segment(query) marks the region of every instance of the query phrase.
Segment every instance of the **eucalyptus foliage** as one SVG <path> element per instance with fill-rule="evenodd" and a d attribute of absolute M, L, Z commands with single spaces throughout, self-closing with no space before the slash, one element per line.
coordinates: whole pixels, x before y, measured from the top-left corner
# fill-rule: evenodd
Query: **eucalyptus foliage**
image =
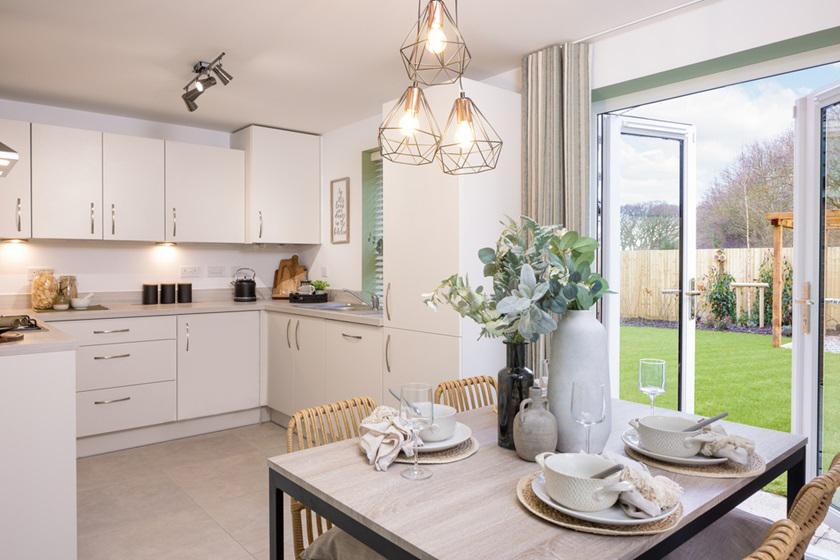
<path fill-rule="evenodd" d="M 506 221 L 495 248 L 483 248 L 477 254 L 484 267 L 484 276 L 492 279 L 492 293 L 481 285 L 474 289 L 470 286 L 469 279 L 455 275 L 446 278 L 432 293 L 423 295 L 425 301 L 432 309 L 441 304 L 448 304 L 463 317 L 469 317 L 482 327 L 481 336 L 503 337 L 510 342 L 535 341 L 540 335 L 549 333 L 557 329 L 557 320 L 568 310 L 585 310 L 591 308 L 608 290 L 608 284 L 599 274 L 591 272 L 597 247 L 596 240 L 556 226 L 542 226 L 530 218 L 522 217 L 519 224 L 511 220 Z"/>

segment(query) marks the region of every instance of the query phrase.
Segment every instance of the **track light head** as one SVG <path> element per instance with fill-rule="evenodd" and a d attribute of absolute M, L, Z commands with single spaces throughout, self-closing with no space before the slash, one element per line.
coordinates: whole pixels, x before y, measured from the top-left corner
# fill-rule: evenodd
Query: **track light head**
<path fill-rule="evenodd" d="M 200 96 L 202 92 L 196 89 L 192 89 L 187 91 L 182 94 L 182 98 L 189 112 L 194 112 L 198 107 L 197 103 L 194 101 Z"/>
<path fill-rule="evenodd" d="M 222 84 L 226 86 L 229 82 L 233 80 L 233 76 L 229 73 L 222 67 L 221 62 L 212 68 L 213 72 Z"/>
<path fill-rule="evenodd" d="M 203 75 L 195 80 L 195 89 L 199 91 L 199 92 L 203 92 L 217 83 L 216 79 L 211 76 L 207 75 Z"/>

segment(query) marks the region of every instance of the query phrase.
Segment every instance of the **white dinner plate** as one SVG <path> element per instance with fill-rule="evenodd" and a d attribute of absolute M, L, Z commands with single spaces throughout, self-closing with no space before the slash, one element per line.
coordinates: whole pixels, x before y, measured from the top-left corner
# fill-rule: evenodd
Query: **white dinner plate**
<path fill-rule="evenodd" d="M 545 481 L 543 475 L 539 474 L 532 480 L 532 488 L 537 497 L 548 506 L 567 515 L 586 521 L 599 524 L 630 526 L 651 523 L 665 518 L 673 512 L 677 505 L 667 509 L 657 516 L 648 518 L 637 518 L 627 515 L 618 503 L 610 508 L 595 512 L 583 512 L 566 508 L 552 499 L 545 490 Z"/>
<path fill-rule="evenodd" d="M 688 458 L 668 456 L 650 451 L 641 446 L 638 433 L 632 428 L 625 431 L 621 437 L 623 442 L 633 450 L 648 457 L 670 463 L 691 466 L 705 466 L 725 463 L 729 459 L 717 457 L 710 457 L 698 454 Z"/>
<path fill-rule="evenodd" d="M 445 440 L 434 442 L 424 442 L 424 445 L 418 449 L 419 453 L 442 451 L 455 447 L 468 440 L 472 434 L 470 427 L 460 422 L 456 422 L 456 426 L 452 437 Z"/>

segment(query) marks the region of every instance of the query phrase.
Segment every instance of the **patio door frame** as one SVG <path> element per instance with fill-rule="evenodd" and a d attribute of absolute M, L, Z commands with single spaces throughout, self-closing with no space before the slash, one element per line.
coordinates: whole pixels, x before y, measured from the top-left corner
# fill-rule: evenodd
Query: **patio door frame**
<path fill-rule="evenodd" d="M 690 413 L 694 413 L 695 389 L 695 322 L 694 311 L 696 292 L 694 286 L 696 275 L 696 138 L 695 126 L 688 124 L 615 114 L 602 114 L 601 131 L 602 185 L 602 270 L 613 291 L 618 293 L 621 283 L 620 200 L 621 189 L 620 156 L 622 134 L 675 141 L 679 142 L 680 162 L 680 267 L 679 292 L 678 409 Z M 612 396 L 618 399 L 620 383 L 620 294 L 612 293 L 603 299 L 602 320 L 606 326 Z"/>
<path fill-rule="evenodd" d="M 815 476 L 821 463 L 822 415 L 823 338 L 824 332 L 823 240 L 824 218 L 823 206 L 824 190 L 822 170 L 823 162 L 822 109 L 840 102 L 840 83 L 830 87 L 797 100 L 795 106 L 794 179 L 794 256 L 793 279 L 794 306 L 793 311 L 793 369 L 791 412 L 793 432 L 809 437 L 806 470 L 807 478 Z M 840 529 L 840 512 L 831 507 L 826 522 L 835 529 Z M 806 317 L 810 327 L 806 333 L 803 325 Z M 806 298 L 805 284 L 811 285 Z"/>

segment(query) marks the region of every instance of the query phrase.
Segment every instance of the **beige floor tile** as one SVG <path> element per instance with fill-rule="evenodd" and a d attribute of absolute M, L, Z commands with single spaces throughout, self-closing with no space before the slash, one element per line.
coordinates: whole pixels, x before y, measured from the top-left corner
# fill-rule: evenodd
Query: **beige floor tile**
<path fill-rule="evenodd" d="M 209 500 L 225 500 L 266 490 L 268 482 L 268 470 L 267 461 L 259 451 L 249 447 L 248 452 L 200 462 L 185 464 L 164 469 L 167 474 L 200 505 Z"/>
<path fill-rule="evenodd" d="M 253 451 L 253 446 L 228 431 L 226 431 L 147 446 L 139 449 L 144 459 L 162 468 L 167 468 L 219 459 Z"/>
<path fill-rule="evenodd" d="M 82 490 L 124 482 L 139 478 L 159 475 L 161 471 L 157 466 L 146 461 L 139 448 L 78 459 L 77 464 L 77 489 Z"/>
<path fill-rule="evenodd" d="M 92 538 L 79 538 L 79 560 L 252 560 L 250 554 L 219 526 L 204 512 L 196 508 L 192 511 L 168 515 L 150 516 L 146 519 L 128 524 Z"/>
<path fill-rule="evenodd" d="M 257 553 L 268 549 L 269 541 L 268 530 L 269 524 L 268 493 L 265 489 L 254 493 L 229 499 L 218 499 L 205 501 L 201 507 L 238 542 L 250 553 Z"/>
<path fill-rule="evenodd" d="M 281 448 L 285 451 L 286 443 L 286 429 L 271 422 L 264 422 L 266 423 L 257 424 L 229 431 L 238 437 L 260 449 L 274 449 Z"/>

